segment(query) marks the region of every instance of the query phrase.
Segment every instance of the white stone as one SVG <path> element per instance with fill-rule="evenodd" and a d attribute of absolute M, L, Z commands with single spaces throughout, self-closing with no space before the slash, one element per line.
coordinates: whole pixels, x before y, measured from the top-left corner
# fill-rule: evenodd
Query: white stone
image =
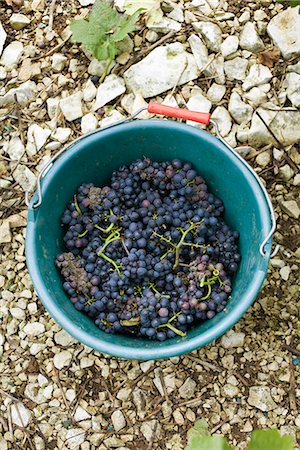
<path fill-rule="evenodd" d="M 68 58 L 61 53 L 55 53 L 52 57 L 52 68 L 53 72 L 58 73 L 62 71 L 65 66 L 65 65 L 68 60 Z"/>
<path fill-rule="evenodd" d="M 221 345 L 226 349 L 243 347 L 244 345 L 245 334 L 241 332 L 240 333 L 236 332 L 229 332 L 221 337 Z"/>
<path fill-rule="evenodd" d="M 85 431 L 81 428 L 72 428 L 67 431 L 66 435 L 66 439 L 67 445 L 70 450 L 77 450 L 81 444 L 83 444 L 85 440 Z"/>
<path fill-rule="evenodd" d="M 33 124 L 29 126 L 27 136 L 27 142 L 26 151 L 29 156 L 33 156 L 34 155 L 44 146 L 47 141 L 47 140 L 51 134 L 51 130 L 47 128 L 43 128 L 37 124 Z"/>
<path fill-rule="evenodd" d="M 300 121 L 300 111 L 291 111 L 287 110 L 275 111 L 259 107 L 257 110 L 264 120 L 271 128 L 274 134 L 278 136 L 283 145 L 292 145 L 300 139 L 300 129 L 299 125 Z M 247 140 L 251 145 L 256 146 L 266 145 L 271 143 L 276 144 L 276 142 L 271 135 L 264 124 L 258 116 L 257 114 L 253 114 L 250 130 L 247 133 Z"/>
<path fill-rule="evenodd" d="M 23 83 L 17 88 L 13 88 L 8 91 L 4 96 L 0 97 L 0 107 L 4 107 L 10 104 L 12 104 L 16 101 L 21 107 L 25 106 L 34 99 L 37 92 L 37 87 L 34 81 L 28 81 Z"/>
<path fill-rule="evenodd" d="M 7 72 L 3 66 L 0 66 L 0 80 L 4 80 L 7 76 Z"/>
<path fill-rule="evenodd" d="M 2 25 L 1 20 L 0 23 L 0 56 L 1 56 L 6 39 L 7 35 Z"/>
<path fill-rule="evenodd" d="M 64 330 L 60 330 L 59 332 L 55 333 L 54 338 L 55 343 L 64 347 L 68 347 L 69 346 L 75 342 L 73 338 Z"/>
<path fill-rule="evenodd" d="M 10 19 L 10 23 L 11 27 L 15 30 L 20 30 L 30 24 L 30 19 L 26 16 L 23 14 L 15 13 L 11 15 Z"/>
<path fill-rule="evenodd" d="M 189 377 L 188 377 L 184 383 L 179 389 L 179 396 L 185 399 L 191 399 L 194 395 L 196 387 L 197 386 L 195 381 Z"/>
<path fill-rule="evenodd" d="M 44 333 L 45 331 L 45 327 L 42 323 L 38 322 L 34 322 L 32 323 L 28 323 L 23 329 L 24 332 L 27 336 L 34 337 L 38 336 Z"/>
<path fill-rule="evenodd" d="M 229 102 L 228 109 L 231 115 L 235 120 L 238 124 L 244 123 L 247 124 L 251 120 L 253 113 L 253 108 L 249 105 L 242 101 L 241 97 L 238 93 L 233 91 L 230 98 Z"/>
<path fill-rule="evenodd" d="M 69 96 L 65 98 L 60 100 L 60 107 L 65 118 L 69 121 L 73 121 L 81 117 L 82 117 L 83 113 L 82 108 L 82 93 L 80 92 L 76 92 L 76 93 Z"/>
<path fill-rule="evenodd" d="M 81 358 L 80 362 L 80 366 L 82 369 L 93 366 L 95 361 L 94 360 L 94 359 L 89 358 L 86 356 L 85 356 Z"/>
<path fill-rule="evenodd" d="M 244 26 L 240 34 L 239 40 L 240 42 L 240 47 L 245 50 L 256 53 L 262 51 L 264 48 L 264 44 L 257 31 L 255 24 L 252 22 L 247 22 Z"/>
<path fill-rule="evenodd" d="M 259 154 L 256 158 L 256 160 L 257 164 L 263 168 L 267 166 L 268 166 L 269 162 L 270 164 L 271 158 L 270 153 L 267 151 L 266 151 L 259 153 Z"/>
<path fill-rule="evenodd" d="M 228 135 L 231 129 L 232 125 L 232 121 L 230 116 L 226 108 L 222 106 L 218 106 L 214 111 L 211 117 L 211 118 L 217 122 L 218 126 L 221 136 L 225 137 L 226 136 Z"/>
<path fill-rule="evenodd" d="M 126 117 L 119 112 L 120 111 L 114 110 L 113 110 L 108 117 L 103 118 L 99 123 L 101 128 L 108 126 L 119 121 L 124 119 Z"/>
<path fill-rule="evenodd" d="M 34 190 L 36 182 L 36 177 L 33 173 L 27 166 L 23 165 L 18 165 L 14 172 L 13 173 L 13 177 L 17 183 L 21 186 L 24 191 L 26 191 L 30 192 Z"/>
<path fill-rule="evenodd" d="M 22 43 L 17 41 L 13 41 L 6 47 L 5 48 L 2 54 L 2 56 L 0 60 L 0 64 L 4 65 L 7 69 L 10 69 L 14 67 L 20 60 L 24 47 Z"/>
<path fill-rule="evenodd" d="M 73 82 L 73 80 L 65 76 L 66 75 L 59 74 L 57 81 L 57 86 L 60 87 L 66 86 L 68 84 Z"/>
<path fill-rule="evenodd" d="M 83 91 L 83 99 L 85 102 L 89 102 L 93 100 L 96 96 L 97 92 L 97 89 L 93 82 L 90 80 L 88 80 Z"/>
<path fill-rule="evenodd" d="M 8 221 L 4 221 L 0 226 L 0 244 L 8 243 L 11 242 L 12 238 L 12 236 L 10 230 L 10 225 Z"/>
<path fill-rule="evenodd" d="M 124 80 L 120 77 L 114 74 L 107 76 L 104 82 L 100 85 L 98 89 L 95 103 L 93 109 L 95 111 L 99 109 L 125 92 L 126 91 Z"/>
<path fill-rule="evenodd" d="M 285 212 L 291 217 L 298 219 L 300 215 L 300 210 L 298 205 L 296 201 L 294 200 L 286 200 L 288 201 L 283 201 L 281 202 L 281 206 L 284 212 Z"/>
<path fill-rule="evenodd" d="M 294 170 L 287 164 L 285 164 L 285 165 L 279 168 L 279 173 L 278 171 L 279 176 L 285 180 L 285 181 L 289 181 L 294 175 Z"/>
<path fill-rule="evenodd" d="M 225 73 L 229 81 L 235 80 L 237 80 L 244 81 L 246 78 L 246 73 L 248 65 L 248 61 L 245 59 L 240 57 L 236 57 L 236 58 L 226 61 L 225 60 L 224 67 Z"/>
<path fill-rule="evenodd" d="M 212 104 L 202 93 L 200 89 L 196 88 L 192 90 L 191 97 L 187 103 L 187 108 L 192 111 L 205 112 L 209 113 L 212 105 Z M 194 126 L 199 126 L 199 123 L 192 121 L 187 121 L 187 124 Z"/>
<path fill-rule="evenodd" d="M 224 397 L 230 398 L 234 398 L 235 397 L 239 394 L 239 390 L 236 386 L 229 383 L 228 383 L 224 385 L 222 389 L 222 394 L 223 392 Z"/>
<path fill-rule="evenodd" d="M 261 89 L 261 85 L 260 87 L 254 87 L 244 94 L 244 98 L 248 100 L 254 106 L 258 106 L 261 104 L 265 103 L 267 100 L 267 96 L 265 92 Z"/>
<path fill-rule="evenodd" d="M 287 71 L 292 72 L 296 72 L 294 73 L 300 74 L 300 59 L 296 64 L 290 65 L 287 67 Z"/>
<path fill-rule="evenodd" d="M 215 52 L 219 52 L 221 47 L 222 39 L 222 31 L 218 25 L 214 23 L 210 22 L 200 21 L 199 22 L 195 22 L 192 24 L 194 29 L 202 35 L 209 49 Z"/>
<path fill-rule="evenodd" d="M 172 88 L 176 85 L 182 85 L 198 77 L 199 71 L 194 58 L 191 54 L 187 52 L 182 44 L 178 42 L 159 47 L 154 50 L 140 62 L 130 67 L 124 74 L 125 81 L 128 88 L 134 92 L 138 91 L 145 98 L 153 97 Z"/>
<path fill-rule="evenodd" d="M 88 67 L 88 73 L 92 75 L 95 75 L 101 77 L 103 74 L 105 70 L 107 65 L 107 61 L 99 61 L 96 59 L 92 59 Z M 109 67 L 108 72 L 114 67 L 115 63 L 113 61 Z"/>
<path fill-rule="evenodd" d="M 13 403 L 11 406 L 11 414 L 12 422 L 19 427 L 23 428 L 27 427 L 30 421 L 31 417 L 31 412 L 20 402 L 16 402 L 18 403 Z"/>
<path fill-rule="evenodd" d="M 91 113 L 87 113 L 89 114 L 84 115 L 81 120 L 81 130 L 83 134 L 84 134 L 88 133 L 97 129 L 98 125 L 98 121 L 96 117 Z"/>
<path fill-rule="evenodd" d="M 91 5 L 95 3 L 95 0 L 79 0 L 80 5 L 84 7 Z"/>
<path fill-rule="evenodd" d="M 30 354 L 34 356 L 41 352 L 42 351 L 46 348 L 46 346 L 45 344 L 33 343 L 30 347 Z"/>
<path fill-rule="evenodd" d="M 300 75 L 292 72 L 287 74 L 285 79 L 284 86 L 285 87 L 286 87 L 287 96 L 291 102 L 295 107 L 300 107 Z"/>
<path fill-rule="evenodd" d="M 145 37 L 148 42 L 153 43 L 157 41 L 158 39 L 158 34 L 154 31 L 150 30 L 146 33 Z"/>
<path fill-rule="evenodd" d="M 59 103 L 60 105 L 60 99 L 57 97 L 54 98 L 51 98 L 47 99 L 46 104 L 47 102 L 47 109 L 49 118 L 52 119 L 57 117 L 60 109 Z"/>
<path fill-rule="evenodd" d="M 173 10 L 168 14 L 168 17 L 178 22 L 184 22 L 184 18 L 183 9 L 180 7 L 175 6 Z"/>
<path fill-rule="evenodd" d="M 239 44 L 239 40 L 237 36 L 229 36 L 222 42 L 221 47 L 221 52 L 224 58 L 225 58 L 231 55 L 237 51 L 238 49 Z"/>
<path fill-rule="evenodd" d="M 288 59 L 296 57 L 300 55 L 300 21 L 299 6 L 292 8 L 288 8 L 276 15 L 274 17 L 269 23 L 267 27 L 267 31 L 276 46 L 279 48 L 284 59 Z"/>
<path fill-rule="evenodd" d="M 87 411 L 80 406 L 79 405 L 76 409 L 74 416 L 75 421 L 78 422 L 85 420 L 87 420 L 92 417 L 91 416 Z"/>
<path fill-rule="evenodd" d="M 267 412 L 272 410 L 276 408 L 277 406 L 273 399 L 272 399 L 270 391 L 270 388 L 265 386 L 254 386 L 250 387 L 249 392 L 248 403 L 252 406 L 254 406 L 264 412 Z"/>
<path fill-rule="evenodd" d="M 166 17 L 162 17 L 158 22 L 155 22 L 151 24 L 146 24 L 149 29 L 154 31 L 158 33 L 166 33 L 173 32 L 171 31 L 177 32 L 181 30 L 181 24 L 178 22 L 170 18 Z"/>
<path fill-rule="evenodd" d="M 12 316 L 13 317 L 19 320 L 24 320 L 26 315 L 25 314 L 24 310 L 23 310 L 20 308 L 16 307 L 12 307 L 11 309 L 10 307 L 10 312 Z"/>
<path fill-rule="evenodd" d="M 252 87 L 261 85 L 269 82 L 272 78 L 272 74 L 269 68 L 268 67 L 261 64 L 255 64 L 250 67 L 250 68 L 249 72 L 242 86 L 243 90 L 246 91 L 252 88 Z"/>
<path fill-rule="evenodd" d="M 140 428 L 141 432 L 148 443 L 149 442 L 154 439 L 154 435 L 159 436 L 161 432 L 161 427 L 160 423 L 156 420 L 149 420 L 151 421 L 147 421 L 143 422 Z"/>
<path fill-rule="evenodd" d="M 291 270 L 289 266 L 285 266 L 281 268 L 279 272 L 281 277 L 284 281 L 287 281 L 289 278 Z"/>
<path fill-rule="evenodd" d="M 124 416 L 121 410 L 117 410 L 112 413 L 111 418 L 112 422 L 115 432 L 118 432 L 126 426 L 126 421 Z"/>
<path fill-rule="evenodd" d="M 225 84 L 224 64 L 224 57 L 221 55 L 219 55 L 214 58 L 210 66 L 210 67 L 213 72 L 214 78 L 215 76 L 215 81 L 219 84 Z"/>
<path fill-rule="evenodd" d="M 200 71 L 203 71 L 206 66 L 207 66 L 208 58 L 208 51 L 206 47 L 198 35 L 192 34 L 188 39 L 191 49 L 197 65 Z"/>
<path fill-rule="evenodd" d="M 300 173 L 298 174 L 296 174 L 294 179 L 293 184 L 295 186 L 299 186 L 300 184 Z"/>
<path fill-rule="evenodd" d="M 220 102 L 224 96 L 226 92 L 226 88 L 224 85 L 216 84 L 218 83 L 213 83 L 207 92 L 207 96 L 210 101 L 214 104 L 216 104 Z"/>
<path fill-rule="evenodd" d="M 55 354 L 53 361 L 55 367 L 60 370 L 64 367 L 68 366 L 70 363 L 72 359 L 72 354 L 68 351 L 66 350 L 59 353 Z"/>
<path fill-rule="evenodd" d="M 11 160 L 16 161 L 20 160 L 24 153 L 25 149 L 25 148 L 19 136 L 14 136 L 9 142 L 7 147 L 6 152 Z"/>
<path fill-rule="evenodd" d="M 59 127 L 52 133 L 51 138 L 56 140 L 60 142 L 60 143 L 64 143 L 67 142 L 71 135 L 72 131 L 70 128 L 67 128 Z"/>

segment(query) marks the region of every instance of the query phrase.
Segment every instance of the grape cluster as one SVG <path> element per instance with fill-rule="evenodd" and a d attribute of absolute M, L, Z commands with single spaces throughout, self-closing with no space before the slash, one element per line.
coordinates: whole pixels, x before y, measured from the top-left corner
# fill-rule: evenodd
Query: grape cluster
<path fill-rule="evenodd" d="M 66 251 L 56 257 L 56 264 L 64 280 L 63 287 L 76 309 L 87 314 L 100 329 L 108 333 L 122 333 L 161 341 L 178 336 L 185 336 L 188 329 L 195 324 L 212 318 L 225 308 L 231 292 L 231 282 L 240 261 L 238 250 L 238 232 L 230 230 L 223 219 L 224 207 L 222 201 L 209 192 L 204 179 L 196 173 L 191 164 L 177 159 L 160 163 L 144 158 L 113 172 L 109 186 L 97 187 L 92 184 L 81 185 L 61 217 L 65 231 L 64 240 Z"/>

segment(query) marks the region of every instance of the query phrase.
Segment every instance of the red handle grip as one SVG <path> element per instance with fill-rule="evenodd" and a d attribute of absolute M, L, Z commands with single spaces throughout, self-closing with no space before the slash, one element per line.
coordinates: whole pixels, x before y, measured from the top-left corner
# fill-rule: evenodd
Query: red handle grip
<path fill-rule="evenodd" d="M 148 105 L 148 112 L 151 113 L 163 115 L 173 117 L 181 118 L 186 120 L 190 120 L 207 125 L 209 124 L 211 115 L 208 113 L 191 111 L 186 109 L 177 108 L 163 105 L 152 101 L 150 101 Z"/>

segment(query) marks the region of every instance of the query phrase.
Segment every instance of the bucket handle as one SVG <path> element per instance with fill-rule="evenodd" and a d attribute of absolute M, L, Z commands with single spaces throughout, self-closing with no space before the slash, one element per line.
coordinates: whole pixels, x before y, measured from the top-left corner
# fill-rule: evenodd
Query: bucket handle
<path fill-rule="evenodd" d="M 210 113 L 192 111 L 185 109 L 172 107 L 160 104 L 150 100 L 148 107 L 142 107 L 131 115 L 126 118 L 81 136 L 76 139 L 53 156 L 42 168 L 37 178 L 37 189 L 38 199 L 36 203 L 32 204 L 32 208 L 35 209 L 41 205 L 42 201 L 42 196 L 41 181 L 45 173 L 60 155 L 72 147 L 84 138 L 95 134 L 105 129 L 110 128 L 129 121 L 137 117 L 142 112 L 147 110 L 150 113 L 172 117 L 181 118 L 185 120 L 189 120 L 200 123 L 205 125 L 212 124 L 218 138 L 241 163 L 252 173 L 259 185 L 266 199 L 270 213 L 272 226 L 269 232 L 261 244 L 259 250 L 262 257 L 266 257 L 267 253 L 265 247 L 276 230 L 276 219 L 274 209 L 267 191 L 260 178 L 251 166 L 231 147 L 221 135 L 219 129 L 218 125 L 211 117 Z M 273 257 L 278 253 L 280 246 L 277 244 L 270 256 Z M 29 194 L 26 190 L 25 195 L 25 202 L 28 207 L 30 203 Z"/>

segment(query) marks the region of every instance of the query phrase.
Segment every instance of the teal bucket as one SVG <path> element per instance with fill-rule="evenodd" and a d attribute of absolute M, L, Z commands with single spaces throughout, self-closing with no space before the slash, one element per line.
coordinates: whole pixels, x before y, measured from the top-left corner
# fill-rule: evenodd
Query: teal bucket
<path fill-rule="evenodd" d="M 224 143 L 207 132 L 185 124 L 163 120 L 137 120 L 94 132 L 80 139 L 58 158 L 42 179 L 42 186 L 34 195 L 29 204 L 28 219 L 26 238 L 26 254 L 28 267 L 36 292 L 47 310 L 58 324 L 80 342 L 98 351 L 122 358 L 144 360 L 166 358 L 186 353 L 210 343 L 231 328 L 242 316 L 253 303 L 260 289 L 267 272 L 271 248 L 271 238 L 261 247 L 272 226 L 272 220 L 269 200 L 257 177 L 235 152 L 228 149 Z M 99 186 L 107 184 L 113 171 L 143 156 L 159 161 L 170 160 L 177 158 L 192 162 L 197 172 L 204 177 L 211 191 L 223 200 L 226 212 L 225 219 L 232 228 L 240 232 L 240 251 L 242 258 L 238 271 L 234 279 L 232 296 L 225 309 L 212 319 L 196 326 L 188 332 L 186 337 L 177 337 L 163 342 L 153 341 L 128 336 L 107 334 L 99 329 L 90 318 L 75 309 L 63 289 L 62 280 L 54 262 L 57 255 L 64 251 L 63 238 L 63 230 L 60 224 L 61 215 L 73 194 L 82 183 L 93 183 Z"/>

